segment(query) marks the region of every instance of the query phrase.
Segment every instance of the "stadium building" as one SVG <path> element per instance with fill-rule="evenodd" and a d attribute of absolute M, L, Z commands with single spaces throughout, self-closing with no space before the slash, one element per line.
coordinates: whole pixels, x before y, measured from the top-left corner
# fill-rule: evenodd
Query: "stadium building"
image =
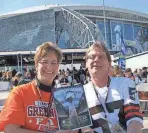
<path fill-rule="evenodd" d="M 82 62 L 83 60 L 84 53 L 89 46 L 96 40 L 101 40 L 107 42 L 106 45 L 112 54 L 120 53 L 123 46 L 126 51 L 126 55 L 131 55 L 143 52 L 148 50 L 148 15 L 141 13 L 124 9 L 114 8 L 110 7 L 94 6 L 67 6 L 47 5 L 24 9 L 6 14 L 0 16 L 0 65 L 11 68 L 13 66 L 18 67 L 16 68 L 21 71 L 24 66 L 32 66 L 33 62 L 33 56 L 35 52 L 37 46 L 44 42 L 48 41 L 52 41 L 57 43 L 62 50 L 64 54 L 63 64 L 67 64 Z"/>

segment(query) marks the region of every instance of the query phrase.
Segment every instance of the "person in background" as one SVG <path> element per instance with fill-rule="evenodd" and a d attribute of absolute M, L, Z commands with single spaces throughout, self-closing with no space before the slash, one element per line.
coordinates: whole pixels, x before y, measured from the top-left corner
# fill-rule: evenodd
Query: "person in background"
<path fill-rule="evenodd" d="M 73 73 L 72 74 L 73 82 L 74 84 L 79 83 L 80 80 L 79 77 L 78 71 L 74 66 L 72 71 Z"/>
<path fill-rule="evenodd" d="M 69 84 L 72 85 L 72 77 L 70 71 L 66 71 L 65 74 L 65 75 L 67 78 Z"/>
<path fill-rule="evenodd" d="M 68 80 L 64 72 L 60 75 L 60 78 L 59 76 L 61 86 L 63 86 L 69 84 Z"/>
<path fill-rule="evenodd" d="M 84 69 L 83 70 L 82 66 L 80 66 L 80 70 L 78 72 L 79 77 L 80 81 L 81 84 L 84 85 L 84 81 L 86 80 L 85 77 L 86 79 L 85 74 L 86 76 Z"/>
<path fill-rule="evenodd" d="M 12 89 L 18 85 L 18 81 L 16 76 L 12 77 L 12 78 L 10 82 L 9 90 L 11 91 Z"/>
<path fill-rule="evenodd" d="M 114 73 L 116 77 L 124 77 L 124 74 L 120 67 L 117 65 L 115 66 L 114 67 Z"/>
<path fill-rule="evenodd" d="M 142 70 L 141 77 L 145 83 L 147 82 L 147 78 L 148 74 L 147 67 L 143 67 Z"/>
<path fill-rule="evenodd" d="M 10 84 L 10 90 L 11 90 L 15 87 L 19 85 L 26 84 L 31 81 L 29 80 L 24 79 L 24 78 L 21 72 L 17 72 L 15 76 L 11 79 Z"/>
<path fill-rule="evenodd" d="M 14 68 L 12 71 L 12 76 L 13 78 L 16 74 L 17 72 Z"/>
<path fill-rule="evenodd" d="M 129 78 L 134 81 L 137 86 L 139 83 L 143 83 L 142 79 L 135 70 L 134 74 L 131 69 L 132 68 L 127 68 L 124 73 L 125 77 Z"/>
<path fill-rule="evenodd" d="M 86 68 L 88 69 L 91 79 L 88 83 L 84 85 L 84 88 L 88 106 L 91 114 L 93 123 L 92 128 L 86 128 L 87 131 L 98 133 L 117 133 L 117 132 L 121 133 L 125 132 L 130 133 L 139 133 L 143 132 L 141 130 L 143 126 L 143 116 L 140 111 L 139 101 L 137 92 L 135 88 L 135 84 L 134 81 L 128 78 L 124 77 L 109 77 L 109 70 L 111 66 L 111 58 L 108 50 L 103 42 L 94 42 L 88 49 L 86 53 Z M 85 132 L 85 128 L 83 128 L 81 132 Z"/>
<path fill-rule="evenodd" d="M 0 81 L 2 78 L 2 71 L 0 71 Z"/>
<path fill-rule="evenodd" d="M 62 59 L 62 53 L 60 49 L 59 49 L 57 45 L 51 42 L 45 42 L 37 48 L 34 59 L 35 62 L 36 76 L 35 80 L 27 84 L 21 85 L 17 87 L 14 88 L 11 92 L 6 102 L 5 103 L 1 113 L 0 114 L 0 131 L 4 131 L 6 133 L 43 133 L 41 132 L 48 133 L 68 133 L 71 131 L 63 130 L 58 130 L 58 123 L 57 121 L 55 108 L 53 102 L 53 96 L 52 92 L 54 88 L 55 84 L 54 80 L 57 74 L 58 74 L 59 64 L 61 63 Z"/>
<path fill-rule="evenodd" d="M 12 72 L 11 71 L 7 71 L 6 74 L 6 80 L 9 81 L 12 79 Z"/>
<path fill-rule="evenodd" d="M 25 84 L 31 81 L 26 79 L 25 79 L 22 73 L 21 72 L 17 72 L 15 76 L 18 82 L 17 86 L 18 85 L 20 85 Z"/>
<path fill-rule="evenodd" d="M 137 73 L 138 73 L 141 78 L 142 76 L 142 69 L 137 69 Z"/>
<path fill-rule="evenodd" d="M 25 79 L 30 79 L 31 81 L 31 75 L 30 71 L 27 71 L 24 76 Z"/>
<path fill-rule="evenodd" d="M 6 79 L 7 75 L 7 71 L 5 72 L 4 70 L 2 73 L 2 76 L 1 80 L 3 81 L 7 81 L 7 77 Z"/>
<path fill-rule="evenodd" d="M 142 79 L 139 74 L 138 71 L 138 69 L 136 69 L 133 73 L 133 74 L 135 78 L 135 84 L 137 85 L 141 83 L 143 83 Z"/>
<path fill-rule="evenodd" d="M 25 69 L 24 67 L 22 70 L 22 74 L 25 78 L 25 75 L 27 71 L 26 67 Z"/>
<path fill-rule="evenodd" d="M 116 77 L 114 70 L 114 66 L 111 66 L 109 69 L 109 76 L 112 77 Z"/>
<path fill-rule="evenodd" d="M 133 73 L 132 72 L 131 68 L 127 68 L 124 72 L 125 77 L 132 79 L 134 82 L 135 80 L 135 78 Z"/>
<path fill-rule="evenodd" d="M 85 84 L 91 81 L 91 78 L 87 68 L 85 70 L 86 76 L 86 80 L 84 81 L 84 85 Z"/>

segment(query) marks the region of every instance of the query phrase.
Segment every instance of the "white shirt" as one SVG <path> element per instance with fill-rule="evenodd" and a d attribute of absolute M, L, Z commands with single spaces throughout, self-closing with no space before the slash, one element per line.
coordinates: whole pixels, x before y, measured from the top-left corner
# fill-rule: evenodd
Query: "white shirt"
<path fill-rule="evenodd" d="M 99 92 L 98 96 L 101 101 L 100 100 L 101 104 L 103 101 L 103 105 L 104 104 L 107 96 L 108 90 L 107 86 L 100 88 L 99 87 L 95 87 L 95 88 L 97 92 L 98 94 Z"/>

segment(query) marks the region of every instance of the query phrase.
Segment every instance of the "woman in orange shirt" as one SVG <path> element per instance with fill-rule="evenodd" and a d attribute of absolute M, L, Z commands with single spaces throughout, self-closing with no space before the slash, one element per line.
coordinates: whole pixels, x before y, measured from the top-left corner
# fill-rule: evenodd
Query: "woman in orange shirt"
<path fill-rule="evenodd" d="M 34 59 L 35 62 L 36 76 L 35 80 L 27 84 L 21 85 L 13 89 L 8 98 L 0 115 L 0 131 L 4 131 L 6 133 L 39 133 L 43 132 L 48 133 L 68 133 L 71 131 L 63 130 L 65 131 L 58 130 L 58 124 L 57 122 L 55 110 L 53 102 L 52 89 L 54 89 L 55 85 L 54 80 L 55 77 L 58 73 L 59 64 L 61 63 L 62 59 L 62 54 L 61 50 L 56 46 L 58 45 L 51 43 L 53 42 L 46 42 L 37 48 Z"/>

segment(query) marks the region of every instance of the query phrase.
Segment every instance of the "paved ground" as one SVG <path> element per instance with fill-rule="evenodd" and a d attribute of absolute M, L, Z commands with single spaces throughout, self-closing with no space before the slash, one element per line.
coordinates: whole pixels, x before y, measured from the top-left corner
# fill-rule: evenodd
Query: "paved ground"
<path fill-rule="evenodd" d="M 148 117 L 144 117 L 144 128 L 148 128 Z"/>
<path fill-rule="evenodd" d="M 6 99 L 8 96 L 10 92 L 8 91 L 0 91 L 0 99 Z"/>
<path fill-rule="evenodd" d="M 141 133 L 148 133 L 148 111 L 144 116 L 144 125 L 143 132 Z"/>
<path fill-rule="evenodd" d="M 8 91 L 0 91 L 0 110 L 1 110 L 4 103 L 10 92 Z"/>

